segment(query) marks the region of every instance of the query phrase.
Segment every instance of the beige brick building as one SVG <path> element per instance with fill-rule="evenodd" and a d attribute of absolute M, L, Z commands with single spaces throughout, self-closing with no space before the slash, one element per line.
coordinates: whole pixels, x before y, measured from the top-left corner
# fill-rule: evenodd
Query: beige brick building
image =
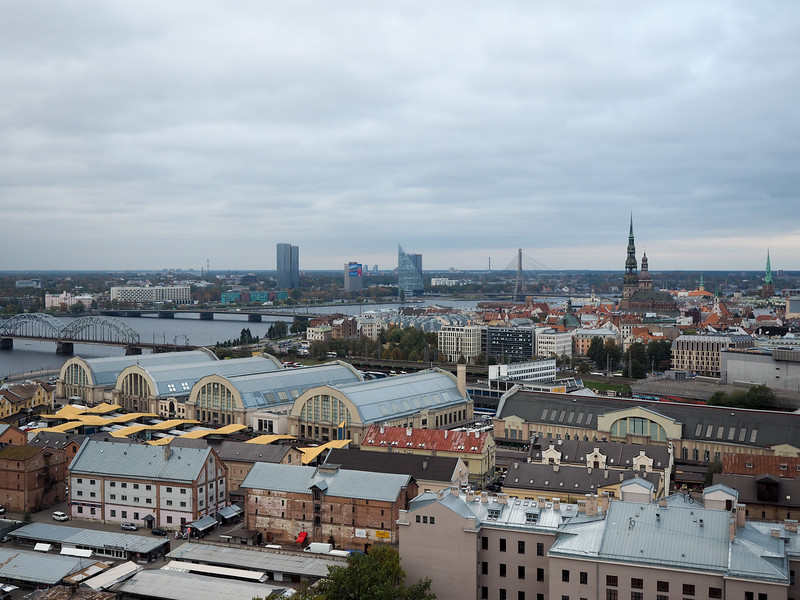
<path fill-rule="evenodd" d="M 672 369 L 689 371 L 701 375 L 712 377 L 721 377 L 721 351 L 730 348 L 749 348 L 754 346 L 753 338 L 748 335 L 682 335 L 672 342 Z"/>

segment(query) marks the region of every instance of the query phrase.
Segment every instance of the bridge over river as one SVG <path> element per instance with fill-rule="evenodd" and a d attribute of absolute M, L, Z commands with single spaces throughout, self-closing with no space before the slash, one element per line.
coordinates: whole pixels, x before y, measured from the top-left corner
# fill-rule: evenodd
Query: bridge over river
<path fill-rule="evenodd" d="M 0 323 L 0 350 L 12 350 L 14 339 L 23 339 L 56 342 L 56 354 L 72 355 L 75 343 L 119 346 L 126 348 L 126 354 L 141 354 L 143 349 L 150 349 L 154 352 L 195 349 L 196 346 L 184 345 L 180 346 L 142 342 L 138 333 L 117 319 L 105 316 L 87 316 L 65 323 L 49 314 L 39 313 L 17 315 Z"/>

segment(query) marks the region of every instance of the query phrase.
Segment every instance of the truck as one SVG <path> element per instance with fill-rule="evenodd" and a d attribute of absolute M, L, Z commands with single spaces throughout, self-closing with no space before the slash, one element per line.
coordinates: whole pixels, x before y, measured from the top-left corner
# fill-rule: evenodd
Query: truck
<path fill-rule="evenodd" d="M 310 553 L 323 554 L 328 554 L 333 549 L 333 545 L 329 543 L 312 542 L 302 551 Z"/>

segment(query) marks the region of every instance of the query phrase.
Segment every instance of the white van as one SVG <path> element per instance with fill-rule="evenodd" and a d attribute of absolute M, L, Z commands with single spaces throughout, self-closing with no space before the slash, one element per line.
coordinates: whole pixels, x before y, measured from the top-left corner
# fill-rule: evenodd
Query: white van
<path fill-rule="evenodd" d="M 322 554 L 328 554 L 333 549 L 333 545 L 329 543 L 324 543 L 312 542 L 303 550 L 304 552 Z"/>

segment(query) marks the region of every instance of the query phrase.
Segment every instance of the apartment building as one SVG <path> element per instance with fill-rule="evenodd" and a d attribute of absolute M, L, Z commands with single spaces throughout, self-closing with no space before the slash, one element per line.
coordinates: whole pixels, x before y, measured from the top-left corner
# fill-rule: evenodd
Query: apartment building
<path fill-rule="evenodd" d="M 721 365 L 721 352 L 728 349 L 749 348 L 754 347 L 754 339 L 748 335 L 682 335 L 672 342 L 672 369 L 687 371 L 700 375 L 712 377 L 720 377 L 722 372 Z"/>
<path fill-rule="evenodd" d="M 791 531 L 763 532 L 745 521 L 743 508 L 704 508 L 678 495 L 652 502 L 628 499 L 616 500 L 589 495 L 574 505 L 557 501 L 532 501 L 511 497 L 462 494 L 455 490 L 419 495 L 400 516 L 400 556 L 409 583 L 425 576 L 433 579 L 431 588 L 439 600 L 474 600 L 626 599 L 663 598 L 773 600 L 795 597 L 791 568 L 797 535 L 796 521 L 786 523 Z"/>
<path fill-rule="evenodd" d="M 449 362 L 455 362 L 462 357 L 468 361 L 473 361 L 481 352 L 481 337 L 482 327 L 475 325 L 460 326 L 446 325 L 441 327 L 438 333 L 438 346 L 440 353 L 444 354 Z"/>
<path fill-rule="evenodd" d="M 117 301 L 121 303 L 148 304 L 170 302 L 177 304 L 191 304 L 191 286 L 116 286 L 111 288 L 110 294 L 112 302 Z"/>
<path fill-rule="evenodd" d="M 69 468 L 69 513 L 72 518 L 103 522 L 132 522 L 150 528 L 154 526 L 174 529 L 207 515 L 213 515 L 227 505 L 227 468 L 212 448 L 198 448 L 143 445 L 87 440 L 78 451 Z"/>

